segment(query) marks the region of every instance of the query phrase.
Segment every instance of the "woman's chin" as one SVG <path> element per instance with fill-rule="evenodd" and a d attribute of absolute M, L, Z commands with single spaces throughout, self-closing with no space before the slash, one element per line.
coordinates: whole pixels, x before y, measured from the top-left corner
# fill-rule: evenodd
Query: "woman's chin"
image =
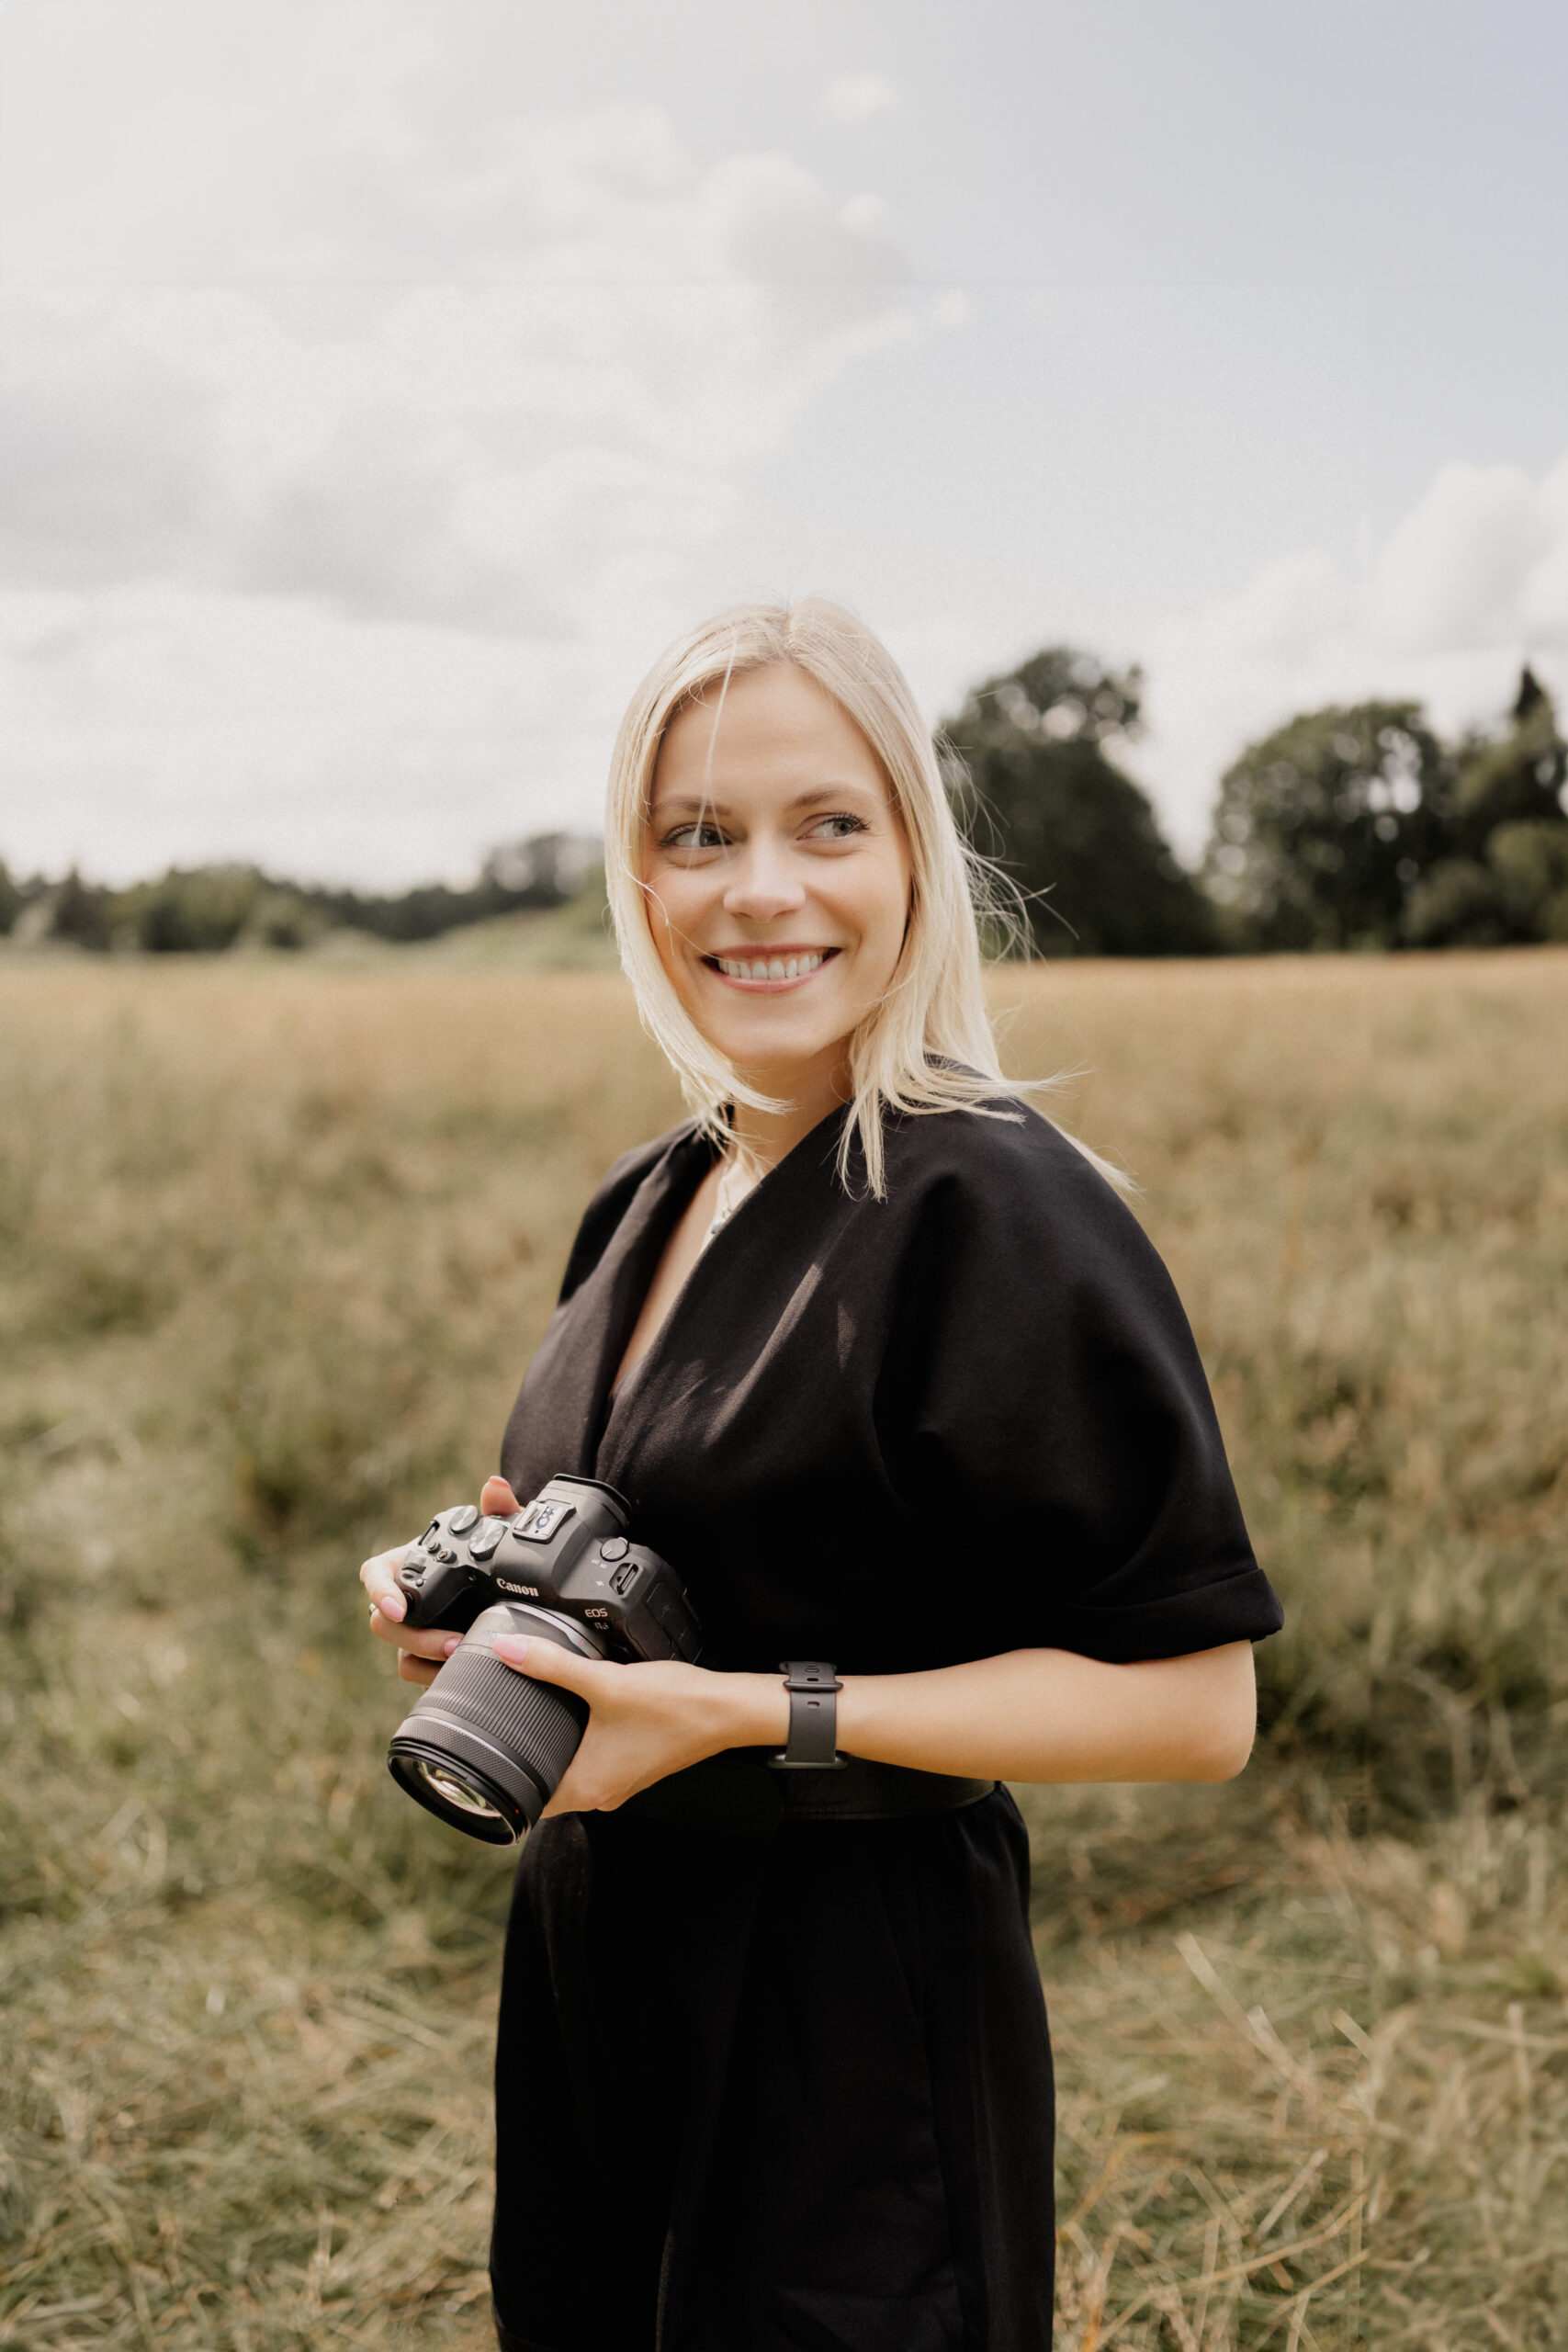
<path fill-rule="evenodd" d="M 796 1082 L 841 1059 L 852 1031 L 831 1023 L 751 1017 L 715 1023 L 697 1022 L 709 1044 L 761 1091 L 784 1096 L 796 1091 Z"/>
<path fill-rule="evenodd" d="M 792 989 L 743 991 L 724 981 L 705 976 L 694 989 L 682 990 L 687 1011 L 706 1041 L 731 1060 L 747 1066 L 763 1061 L 783 1065 L 812 1062 L 852 1031 L 855 1021 L 838 1004 Z"/>

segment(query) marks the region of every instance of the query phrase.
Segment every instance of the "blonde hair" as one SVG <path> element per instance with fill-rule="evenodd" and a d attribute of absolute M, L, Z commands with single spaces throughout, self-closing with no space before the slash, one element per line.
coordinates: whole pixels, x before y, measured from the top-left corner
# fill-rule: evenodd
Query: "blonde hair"
<path fill-rule="evenodd" d="M 727 1106 L 739 1102 L 764 1112 L 780 1106 L 753 1090 L 699 1031 L 677 996 L 654 945 L 642 871 L 657 760 L 671 720 L 716 684 L 722 695 L 734 676 L 777 664 L 794 664 L 825 688 L 858 727 L 877 758 L 906 839 L 911 872 L 909 917 L 901 953 L 888 989 L 848 1041 L 851 1096 L 839 1154 L 840 1177 L 847 1182 L 857 1142 L 870 1191 L 880 1199 L 886 1192 L 883 1116 L 977 1109 L 1017 1088 L 1003 1078 L 984 992 L 979 921 L 998 910 L 993 870 L 964 842 L 955 823 L 931 740 L 906 680 L 886 648 L 853 615 L 829 601 L 811 597 L 789 607 L 750 603 L 726 610 L 687 630 L 667 649 L 637 689 L 619 730 L 612 761 L 606 818 L 606 879 L 623 966 L 632 984 L 643 1024 L 671 1063 L 700 1125 L 716 1142 L 728 1136 Z"/>

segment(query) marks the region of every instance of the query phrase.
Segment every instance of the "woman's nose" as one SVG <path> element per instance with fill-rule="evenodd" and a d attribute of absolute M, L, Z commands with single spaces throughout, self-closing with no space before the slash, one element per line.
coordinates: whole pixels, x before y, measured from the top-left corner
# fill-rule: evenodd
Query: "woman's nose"
<path fill-rule="evenodd" d="M 739 919 L 766 922 L 803 905 L 807 891 L 791 868 L 787 856 L 778 846 L 764 840 L 747 841 L 733 862 L 723 898 L 726 911 Z"/>

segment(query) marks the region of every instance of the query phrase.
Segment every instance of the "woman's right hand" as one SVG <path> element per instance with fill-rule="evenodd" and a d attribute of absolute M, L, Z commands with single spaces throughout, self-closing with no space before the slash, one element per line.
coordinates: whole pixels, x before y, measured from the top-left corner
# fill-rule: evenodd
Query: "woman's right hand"
<path fill-rule="evenodd" d="M 433 1681 L 442 1664 L 457 1647 L 462 1635 L 442 1628 L 412 1629 L 403 1624 L 407 1603 L 396 1581 L 396 1569 L 407 1547 L 402 1544 L 364 1561 L 358 1576 L 370 1601 L 369 1628 L 376 1637 L 396 1647 L 399 1653 L 398 1672 L 400 1679 L 424 1687 Z M 507 1482 L 497 1476 L 485 1483 L 479 1507 L 490 1516 L 509 1516 L 521 1507 Z"/>
<path fill-rule="evenodd" d="M 369 1622 L 372 1634 L 398 1648 L 398 1674 L 404 1680 L 426 1686 L 433 1679 L 446 1657 L 457 1647 L 460 1635 L 440 1628 L 411 1629 L 401 1622 L 406 1612 L 406 1600 L 395 1581 L 395 1572 L 407 1546 L 400 1546 L 365 1560 L 358 1574 L 370 1602 Z"/>

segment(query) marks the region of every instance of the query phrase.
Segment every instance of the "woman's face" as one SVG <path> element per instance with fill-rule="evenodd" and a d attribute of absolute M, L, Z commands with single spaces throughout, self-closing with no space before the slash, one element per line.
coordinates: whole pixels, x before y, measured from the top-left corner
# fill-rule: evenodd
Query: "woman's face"
<path fill-rule="evenodd" d="M 848 1037 L 887 989 L 900 955 L 909 905 L 910 870 L 907 843 L 872 748 L 841 707 L 803 670 L 781 663 L 732 677 L 720 711 L 718 687 L 671 722 L 658 759 L 642 873 L 653 940 L 675 991 L 705 1038 L 744 1072 L 778 1092 L 838 1069 Z"/>

